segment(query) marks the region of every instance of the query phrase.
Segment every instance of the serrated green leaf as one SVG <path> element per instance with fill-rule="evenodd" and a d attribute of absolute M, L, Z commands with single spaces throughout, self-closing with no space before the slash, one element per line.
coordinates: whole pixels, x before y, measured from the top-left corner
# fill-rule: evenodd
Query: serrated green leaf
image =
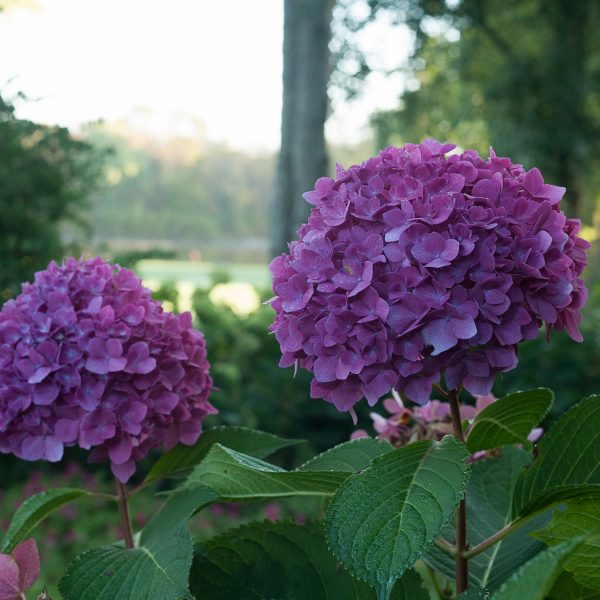
<path fill-rule="evenodd" d="M 512 496 L 515 484 L 521 471 L 531 460 L 531 453 L 514 446 L 506 446 L 500 455 L 476 462 L 472 466 L 466 495 L 468 519 L 467 521 L 469 547 L 478 545 L 510 522 Z M 512 533 L 494 546 L 472 558 L 469 562 L 469 581 L 472 586 L 481 586 L 493 591 L 520 566 L 546 547 L 531 537 L 528 533 L 541 527 L 549 520 L 549 515 L 541 515 Z M 453 558 L 434 546 L 424 558 L 427 563 L 454 581 L 455 565 Z M 455 524 L 451 520 L 442 535 L 447 541 L 454 541 Z"/>
<path fill-rule="evenodd" d="M 466 444 L 471 453 L 517 443 L 528 445 L 527 437 L 533 428 L 540 423 L 552 406 L 554 396 L 551 390 L 542 388 L 514 393 L 506 396 L 483 409 L 476 417 L 467 438 Z"/>
<path fill-rule="evenodd" d="M 269 597 L 284 600 L 376 600 L 376 592 L 366 584 L 356 579 L 339 567 L 326 545 L 321 523 L 311 522 L 303 525 L 287 522 L 272 523 L 267 521 L 243 526 L 225 533 L 198 547 L 190 577 L 191 592 L 197 597 L 206 600 L 262 600 Z M 429 600 L 428 592 L 423 588 L 421 578 L 413 571 L 408 571 L 404 577 L 398 581 L 391 596 L 391 600 Z"/>
<path fill-rule="evenodd" d="M 185 527 L 181 526 L 167 538 L 171 543 L 166 552 L 170 554 L 175 553 L 168 561 L 164 552 L 159 555 L 154 549 L 143 548 L 128 550 L 114 546 L 106 546 L 89 550 L 78 557 L 69 567 L 59 586 L 60 591 L 64 600 L 151 600 L 178 600 L 191 597 L 184 584 L 191 562 L 191 552 L 187 551 L 191 543 Z"/>
<path fill-rule="evenodd" d="M 53 512 L 67 503 L 82 496 L 89 496 L 89 492 L 81 489 L 69 488 L 58 488 L 39 493 L 26 499 L 18 508 L 15 513 L 0 547 L 0 553 L 10 553 L 16 545 L 25 540 L 34 528 L 43 520 Z"/>
<path fill-rule="evenodd" d="M 425 440 L 397 449 L 374 460 L 371 467 L 359 474 L 350 477 L 335 495 L 327 511 L 326 524 L 327 536 L 331 549 L 349 571 L 373 585 L 383 585 L 398 577 L 429 549 L 441 530 L 452 516 L 466 486 L 468 472 L 466 448 L 455 438 L 447 436 L 440 442 Z"/>
<path fill-rule="evenodd" d="M 581 585 L 575 581 L 570 573 L 563 572 L 556 581 L 549 595 L 550 600 L 600 600 L 600 592 Z"/>
<path fill-rule="evenodd" d="M 534 533 L 534 536 L 552 546 L 581 536 L 590 533 L 600 531 L 600 502 L 595 497 L 569 500 L 565 511 L 555 511 L 551 522 L 542 530 Z M 590 588 L 600 590 L 600 534 L 589 538 L 575 550 L 565 565 L 565 569 L 573 574 L 576 581 Z"/>
<path fill-rule="evenodd" d="M 217 443 L 242 453 L 259 458 L 265 458 L 280 449 L 304 442 L 301 440 L 295 440 L 287 439 L 268 433 L 243 427 L 216 427 L 207 430 L 202 433 L 197 443 L 193 446 L 178 445 L 170 451 L 165 454 L 154 464 L 146 478 L 148 483 L 158 479 L 172 476 L 190 469 L 200 463 L 205 458 L 213 444 Z"/>
<path fill-rule="evenodd" d="M 369 467 L 372 460 L 388 452 L 392 451 L 393 448 L 389 442 L 382 440 L 370 438 L 360 438 L 355 440 L 342 443 L 311 459 L 296 469 L 296 471 L 332 471 L 354 473 Z"/>
<path fill-rule="evenodd" d="M 548 594 L 552 588 L 571 552 L 581 543 L 580 539 L 566 542 L 554 547 L 542 551 L 524 565 L 507 580 L 503 584 L 498 591 L 492 595 L 492 600 L 546 600 Z"/>
<path fill-rule="evenodd" d="M 187 586 L 193 555 L 193 546 L 187 522 L 188 517 L 200 506 L 216 500 L 216 493 L 209 488 L 196 487 L 178 493 L 170 498 L 160 511 L 156 514 L 143 531 L 140 540 L 140 546 L 134 549 L 127 549 L 117 546 L 106 546 L 90 550 L 81 555 L 70 565 L 59 586 L 64 600 L 166 600 L 192 599 Z"/>
<path fill-rule="evenodd" d="M 524 515 L 567 499 L 579 496 L 600 496 L 600 396 L 592 396 L 583 400 L 561 417 L 541 440 L 538 446 L 538 456 L 529 468 L 524 471 L 518 479 L 513 499 L 513 515 Z"/>
<path fill-rule="evenodd" d="M 186 481 L 186 487 L 198 484 L 206 485 L 217 491 L 221 500 L 254 500 L 292 496 L 331 496 L 348 476 L 348 473 L 288 471 L 263 461 L 227 448 L 215 443 L 203 462 L 195 468 Z"/>

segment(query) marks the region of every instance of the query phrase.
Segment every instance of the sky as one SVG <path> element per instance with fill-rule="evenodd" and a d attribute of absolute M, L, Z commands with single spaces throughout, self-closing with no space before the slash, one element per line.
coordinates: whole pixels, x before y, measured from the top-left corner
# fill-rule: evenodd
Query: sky
<path fill-rule="evenodd" d="M 161 136 L 186 123 L 178 115 L 189 115 L 204 122 L 206 138 L 246 151 L 276 150 L 280 134 L 283 17 L 283 0 L 35 0 L 36 8 L 14 8 L 0 15 L 0 90 L 9 94 L 22 90 L 31 100 L 18 106 L 19 116 L 46 123 L 56 123 L 76 130 L 90 120 L 135 119 L 143 108 L 144 125 Z M 350 104 L 338 99 L 327 125 L 327 138 L 334 143 L 355 143 L 368 136 L 368 119 L 373 110 L 396 107 L 403 84 L 402 76 L 387 77 L 377 74 L 371 78 L 361 99 Z M 362 38 L 363 45 L 384 64 L 391 55 L 396 64 L 408 51 L 411 42 L 406 32 L 394 30 L 383 23 L 375 27 Z"/>

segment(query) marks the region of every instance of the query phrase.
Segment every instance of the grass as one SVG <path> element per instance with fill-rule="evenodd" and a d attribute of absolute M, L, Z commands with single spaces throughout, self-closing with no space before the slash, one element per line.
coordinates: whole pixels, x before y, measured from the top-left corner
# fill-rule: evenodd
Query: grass
<path fill-rule="evenodd" d="M 271 278 L 266 264 L 253 264 L 233 263 L 225 264 L 208 262 L 148 259 L 140 261 L 136 266 L 136 270 L 145 281 L 153 281 L 162 284 L 184 282 L 192 284 L 196 287 L 208 287 L 211 283 L 213 273 L 227 273 L 232 282 L 248 283 L 259 289 L 270 287 Z"/>

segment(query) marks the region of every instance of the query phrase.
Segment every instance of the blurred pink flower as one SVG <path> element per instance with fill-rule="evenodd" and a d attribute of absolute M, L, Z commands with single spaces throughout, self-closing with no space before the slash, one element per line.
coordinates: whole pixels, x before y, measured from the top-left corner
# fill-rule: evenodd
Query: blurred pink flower
<path fill-rule="evenodd" d="M 277 503 L 271 502 L 266 505 L 264 510 L 265 512 L 266 519 L 273 522 L 279 520 L 281 517 L 281 512 L 280 507 Z"/>
<path fill-rule="evenodd" d="M 373 428 L 377 433 L 378 438 L 388 440 L 393 446 L 401 446 L 422 439 L 435 439 L 440 440 L 444 435 L 452 434 L 451 413 L 449 403 L 437 400 L 432 400 L 424 406 L 416 406 L 412 408 L 405 407 L 400 398 L 387 398 L 382 404 L 390 416 L 386 417 L 374 412 L 370 412 Z M 484 409 L 495 402 L 498 398 L 491 394 L 475 395 L 475 405 L 461 405 L 460 409 L 461 419 L 471 421 Z M 534 442 L 540 438 L 543 432 L 543 428 L 534 428 L 528 436 L 529 441 Z M 369 436 L 367 432 L 361 429 L 356 431 L 351 435 L 351 439 Z M 473 460 L 487 456 L 489 452 L 475 453 L 470 459 Z"/>
<path fill-rule="evenodd" d="M 445 402 L 441 402 L 437 400 L 433 400 L 424 406 L 418 406 L 414 408 L 413 413 L 425 423 L 432 423 L 446 420 L 450 418 L 450 405 Z M 465 406 L 461 408 L 461 417 L 462 415 L 462 410 L 468 408 L 473 408 L 471 407 Z"/>
<path fill-rule="evenodd" d="M 0 600 L 23 600 L 26 598 L 25 593 L 37 580 L 40 574 L 40 559 L 35 540 L 29 539 L 15 547 L 12 554 L 0 554 Z"/>

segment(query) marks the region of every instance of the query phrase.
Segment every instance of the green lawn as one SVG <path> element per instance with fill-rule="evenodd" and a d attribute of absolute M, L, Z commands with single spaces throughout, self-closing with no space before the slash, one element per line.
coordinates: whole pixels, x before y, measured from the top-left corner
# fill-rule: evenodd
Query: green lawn
<path fill-rule="evenodd" d="M 267 264 L 250 264 L 236 263 L 224 264 L 194 261 L 160 260 L 149 259 L 140 261 L 136 266 L 136 270 L 145 281 L 159 282 L 160 284 L 172 282 L 174 283 L 185 282 L 192 284 L 196 287 L 207 287 L 211 281 L 211 274 L 216 271 L 228 273 L 232 282 L 238 282 L 249 283 L 259 289 L 269 288 L 272 282 Z"/>

